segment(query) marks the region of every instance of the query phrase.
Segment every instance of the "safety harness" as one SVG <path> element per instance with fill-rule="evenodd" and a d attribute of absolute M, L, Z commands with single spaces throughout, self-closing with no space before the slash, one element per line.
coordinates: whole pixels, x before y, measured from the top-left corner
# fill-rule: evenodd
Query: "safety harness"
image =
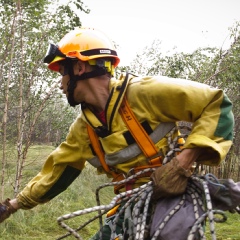
<path fill-rule="evenodd" d="M 102 148 L 97 135 L 93 129 L 87 124 L 87 129 L 90 140 L 93 148 L 96 154 L 97 155 L 102 166 L 105 171 L 113 176 L 113 182 L 120 181 L 131 175 L 133 175 L 142 170 L 148 168 L 154 168 L 158 167 L 162 165 L 162 156 L 159 152 L 154 143 L 140 123 L 137 119 L 130 107 L 128 102 L 126 96 L 124 96 L 120 107 L 119 112 L 122 118 L 136 142 L 139 147 L 148 160 L 148 164 L 143 166 L 133 168 L 129 171 L 128 176 L 124 176 L 123 174 L 116 173 L 113 169 L 108 166 L 105 160 L 105 155 Z M 118 194 L 120 189 L 124 187 L 128 190 L 130 190 L 137 179 L 132 179 L 132 181 L 127 183 L 128 184 L 116 185 L 114 188 L 115 193 Z M 150 176 L 152 172 L 147 172 L 147 173 L 139 175 L 138 178 L 146 177 Z M 165 136 L 160 136 L 163 137 Z"/>

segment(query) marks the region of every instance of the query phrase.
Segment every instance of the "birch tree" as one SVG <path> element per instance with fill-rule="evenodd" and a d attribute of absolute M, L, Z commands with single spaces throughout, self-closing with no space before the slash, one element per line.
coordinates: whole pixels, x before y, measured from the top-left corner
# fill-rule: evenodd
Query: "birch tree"
<path fill-rule="evenodd" d="M 0 198 L 4 198 L 4 191 L 6 184 L 12 186 L 14 196 L 18 193 L 20 187 L 27 154 L 32 142 L 32 137 L 37 123 L 49 100 L 56 97 L 59 81 L 55 74 L 50 72 L 43 63 L 43 59 L 49 42 L 57 41 L 67 32 L 77 26 L 81 26 L 80 17 L 72 9 L 74 8 L 85 13 L 89 12 L 80 0 L 70 1 L 67 2 L 42 0 L 38 1 L 28 0 L 26 1 L 16 0 L 10 1 L 0 1 L 1 39 L 3 39 L 2 46 L 0 51 L 1 61 L 0 66 L 1 70 L 0 77 L 0 82 L 1 90 L 0 97 L 2 102 L 1 107 L 4 111 L 0 114 L 1 120 L 2 157 L 1 174 L 1 193 Z M 14 155 L 15 179 L 8 178 L 6 174 L 6 167 L 9 162 L 13 160 L 13 156 L 7 155 L 7 149 L 13 149 L 17 153 Z"/>

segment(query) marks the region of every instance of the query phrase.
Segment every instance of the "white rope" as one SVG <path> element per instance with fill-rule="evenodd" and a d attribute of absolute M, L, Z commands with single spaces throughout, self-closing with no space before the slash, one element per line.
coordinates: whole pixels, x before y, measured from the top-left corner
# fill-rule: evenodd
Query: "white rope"
<path fill-rule="evenodd" d="M 76 238 L 78 239 L 82 239 L 78 233 L 72 228 L 67 225 L 64 221 L 73 218 L 83 215 L 89 214 L 89 213 L 102 211 L 102 210 L 106 212 L 113 208 L 115 206 L 122 202 L 122 201 L 127 199 L 129 196 L 134 195 L 142 192 L 140 191 L 144 189 L 148 186 L 152 186 L 152 182 L 149 182 L 147 183 L 143 185 L 138 188 L 121 193 L 114 197 L 109 205 L 105 205 L 97 206 L 90 208 L 85 209 L 66 214 L 62 216 L 57 219 L 58 223 L 61 227 L 65 229 Z M 111 183 L 112 185 L 116 185 L 116 183 Z M 57 239 L 64 239 L 61 237 Z M 131 177 L 130 181 L 132 179 Z M 123 180 L 126 181 L 128 180 Z"/>
<path fill-rule="evenodd" d="M 111 239 L 115 239 L 117 235 L 116 230 L 116 226 L 120 216 L 125 213 L 126 209 L 133 204 L 132 218 L 134 223 L 133 226 L 133 234 L 132 239 L 140 240 L 144 240 L 145 235 L 144 235 L 147 229 L 146 225 L 147 216 L 150 204 L 150 201 L 153 189 L 153 182 L 148 182 L 148 183 L 136 189 L 121 193 L 114 198 L 109 205 L 103 205 L 77 211 L 63 216 L 57 219 L 60 226 L 64 228 L 77 239 L 82 239 L 78 233 L 67 225 L 63 221 L 79 216 L 87 214 L 91 212 L 96 212 L 100 210 L 104 210 L 104 212 L 109 210 L 121 202 L 126 201 L 117 215 L 113 221 L 113 227 L 112 232 Z M 190 232 L 187 240 L 191 240 L 195 239 L 197 233 L 200 235 L 200 239 L 206 239 L 202 226 L 208 217 L 209 223 L 209 227 L 212 240 L 216 239 L 215 229 L 214 222 L 217 220 L 214 218 L 214 214 L 222 215 L 222 219 L 217 222 L 223 222 L 227 219 L 223 211 L 217 210 L 213 210 L 212 207 L 211 200 L 207 184 L 204 180 L 199 178 L 195 176 L 190 177 L 193 181 L 197 181 L 201 183 L 203 187 L 204 191 L 203 192 L 205 196 L 206 205 L 206 209 L 202 209 L 206 212 L 200 216 L 199 213 L 199 207 L 204 208 L 203 201 L 191 182 L 190 183 L 185 194 L 183 194 L 182 198 L 175 208 L 166 216 L 157 229 L 151 239 L 152 240 L 156 240 L 159 236 L 166 225 L 170 220 L 173 215 L 179 210 L 184 203 L 186 199 L 186 194 L 190 194 L 192 198 L 194 207 L 194 213 L 196 221 L 192 228 Z M 143 211 L 140 210 L 143 208 Z"/>
<path fill-rule="evenodd" d="M 100 205 L 99 191 L 105 187 L 125 184 L 138 177 L 138 176 L 150 171 L 154 171 L 154 169 L 148 168 L 119 182 L 113 182 L 104 184 L 98 187 L 96 194 L 97 206 L 81 210 L 68 214 L 62 216 L 57 219 L 58 223 L 62 228 L 66 229 L 69 233 L 62 236 L 57 240 L 59 240 L 71 235 L 78 239 L 82 239 L 80 235 L 77 232 L 96 219 L 99 218 L 100 228 L 102 227 L 102 216 L 108 211 L 117 205 L 122 203 L 123 204 L 120 210 L 116 215 L 113 221 L 112 220 L 111 236 L 110 240 L 114 240 L 118 234 L 116 233 L 116 229 L 119 218 L 128 212 L 131 207 L 131 218 L 128 219 L 132 229 L 129 229 L 129 234 L 128 239 L 139 240 L 144 240 L 146 235 L 149 233 L 149 227 L 147 222 L 147 218 L 149 213 L 151 198 L 153 191 L 153 183 L 151 181 L 137 188 L 121 193 L 114 197 L 109 205 Z M 160 236 L 161 232 L 174 214 L 179 210 L 186 200 L 186 194 L 190 195 L 193 203 L 194 210 L 194 214 L 196 221 L 190 232 L 187 240 L 191 240 L 195 239 L 196 235 L 199 234 L 201 240 L 205 240 L 206 238 L 202 226 L 208 217 L 210 232 L 212 240 L 216 240 L 214 221 L 222 222 L 226 221 L 226 217 L 223 211 L 217 210 L 213 210 L 208 187 L 206 181 L 196 176 L 192 176 L 187 188 L 187 192 L 181 196 L 182 198 L 175 208 L 170 212 L 168 214 L 161 223 L 150 240 L 156 240 Z M 182 151 L 181 150 L 178 143 L 178 138 L 186 138 L 188 135 L 182 135 L 172 139 L 173 134 L 177 129 L 173 129 L 167 136 L 168 139 L 169 151 L 163 160 L 163 164 L 165 164 L 171 160 L 176 152 Z M 98 212 L 98 214 L 94 217 L 75 230 L 63 222 L 72 218 L 88 214 L 93 212 Z M 192 182 L 197 181 L 202 186 L 202 190 L 199 190 Z M 223 216 L 221 220 L 214 218 L 214 214 L 219 214 Z M 199 209 L 200 207 L 204 214 L 200 216 Z M 204 193 L 204 198 L 202 197 L 202 193 Z M 101 230 L 100 232 L 100 240 L 101 238 Z"/>

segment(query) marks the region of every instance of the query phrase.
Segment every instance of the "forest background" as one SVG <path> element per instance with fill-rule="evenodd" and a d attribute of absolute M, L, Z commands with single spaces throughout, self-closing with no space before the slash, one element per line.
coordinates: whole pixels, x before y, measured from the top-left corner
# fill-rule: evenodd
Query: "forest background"
<path fill-rule="evenodd" d="M 1 41 L 0 58 L 0 141 L 1 160 L 0 173 L 0 200 L 14 197 L 39 170 L 43 160 L 56 146 L 64 140 L 70 125 L 82 109 L 78 107 L 70 108 L 59 89 L 59 76 L 55 73 L 49 71 L 43 61 L 49 42 L 54 42 L 70 30 L 77 26 L 81 26 L 81 13 L 89 14 L 90 11 L 81 0 L 71 0 L 67 2 L 42 0 L 38 1 L 30 0 L 25 1 L 15 0 L 0 0 L 0 22 L 1 26 L 0 37 Z M 127 70 L 139 75 L 163 75 L 171 77 L 189 79 L 223 89 L 233 103 L 233 110 L 235 118 L 234 143 L 226 159 L 220 166 L 204 169 L 213 173 L 220 178 L 232 178 L 236 181 L 240 181 L 240 165 L 239 160 L 240 144 L 240 23 L 236 21 L 233 26 L 229 26 L 229 36 L 231 43 L 229 49 L 213 48 L 199 48 L 190 53 L 178 52 L 171 54 L 164 54 L 161 48 L 161 39 L 155 39 L 152 43 L 136 54 L 136 56 L 128 66 L 121 66 L 117 68 L 116 77 Z M 20 213 L 18 217 L 18 224 L 12 220 L 7 225 L 20 240 L 18 231 L 24 234 L 17 226 L 28 213 Z M 66 201 L 75 202 L 79 195 L 76 194 Z M 81 207 L 81 202 L 77 205 L 71 206 L 68 211 Z M 93 182 L 98 183 L 107 180 L 103 177 Z M 25 222 L 25 231 L 29 233 L 26 227 L 29 223 Z M 117 40 L 113 39 L 118 49 Z M 81 195 L 81 189 L 76 190 Z M 91 177 L 85 176 L 85 180 Z M 87 189 L 82 190 L 85 194 Z M 92 172 L 88 170 L 86 174 Z M 65 208 L 68 204 L 63 204 Z M 12 235 L 9 239 L 14 239 Z M 112 196 L 109 191 L 108 195 Z"/>

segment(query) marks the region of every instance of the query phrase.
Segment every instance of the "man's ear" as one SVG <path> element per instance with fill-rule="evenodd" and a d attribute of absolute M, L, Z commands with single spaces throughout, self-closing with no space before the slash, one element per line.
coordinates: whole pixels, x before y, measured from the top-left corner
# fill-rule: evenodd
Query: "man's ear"
<path fill-rule="evenodd" d="M 83 74 L 84 73 L 86 69 L 86 65 L 85 62 L 81 61 L 78 61 L 76 65 L 77 76 L 78 74 L 79 76 Z"/>

